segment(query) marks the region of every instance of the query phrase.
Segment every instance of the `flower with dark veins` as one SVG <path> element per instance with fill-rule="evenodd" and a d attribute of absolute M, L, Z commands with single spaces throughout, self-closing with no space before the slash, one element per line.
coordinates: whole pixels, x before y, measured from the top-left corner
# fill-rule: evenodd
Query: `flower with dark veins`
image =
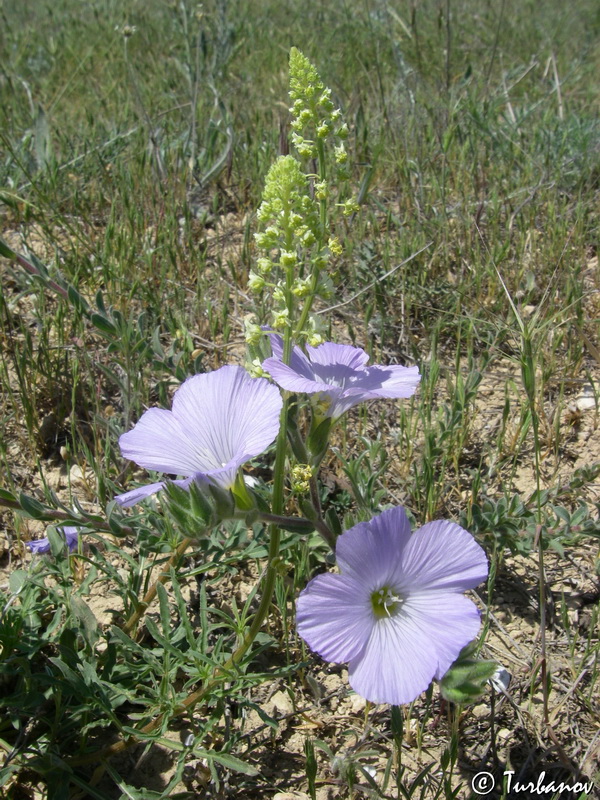
<path fill-rule="evenodd" d="M 325 408 L 324 416 L 335 420 L 352 407 L 364 401 L 381 398 L 406 398 L 414 394 L 420 380 L 419 368 L 396 365 L 385 366 L 379 365 L 367 366 L 368 354 L 360 348 L 329 342 L 325 342 L 315 347 L 307 345 L 305 354 L 297 345 L 293 348 L 289 366 L 283 362 L 283 349 L 281 336 L 271 335 L 273 356 L 263 362 L 262 367 L 281 388 L 292 392 L 317 395 L 318 404 Z"/>
<path fill-rule="evenodd" d="M 79 528 L 72 526 L 61 526 L 56 529 L 65 537 L 70 553 L 77 549 L 79 538 Z M 39 554 L 46 554 L 51 552 L 51 546 L 48 536 L 43 538 L 29 541 L 25 543 L 27 547 L 32 553 Z"/>
<path fill-rule="evenodd" d="M 441 679 L 458 656 L 462 648 L 476 637 L 480 626 L 480 617 L 477 607 L 462 593 L 486 579 L 488 571 L 487 556 L 470 533 L 452 522 L 438 521 L 428 523 L 412 534 L 406 512 L 399 507 L 385 511 L 366 523 L 359 523 L 337 539 L 336 555 L 341 574 L 321 574 L 314 578 L 301 593 L 297 602 L 297 626 L 300 636 L 327 661 L 349 662 L 349 683 L 357 693 L 373 703 L 402 704 L 412 702 L 435 679 Z"/>
<path fill-rule="evenodd" d="M 225 366 L 215 371 L 190 377 L 174 392 L 172 410 L 152 408 L 144 413 L 133 429 L 120 437 L 119 444 L 124 457 L 147 469 L 185 477 L 172 482 L 187 490 L 194 480 L 201 484 L 211 483 L 226 490 L 234 485 L 238 471 L 242 464 L 263 452 L 275 439 L 279 429 L 282 401 L 279 391 L 264 378 L 253 378 L 240 366 Z M 121 506 L 128 507 L 159 491 L 166 484 L 162 481 L 137 488 L 114 498 Z"/>

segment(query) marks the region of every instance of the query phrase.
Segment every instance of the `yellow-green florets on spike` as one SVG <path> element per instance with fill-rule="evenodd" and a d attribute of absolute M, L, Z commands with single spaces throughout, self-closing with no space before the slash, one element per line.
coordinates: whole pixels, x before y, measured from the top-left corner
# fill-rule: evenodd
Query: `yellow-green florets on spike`
<path fill-rule="evenodd" d="M 272 317 L 272 325 L 275 330 L 280 330 L 285 328 L 290 325 L 289 314 L 289 309 L 285 308 L 273 312 Z"/>
<path fill-rule="evenodd" d="M 267 175 L 261 203 L 257 213 L 261 230 L 254 235 L 258 251 L 255 266 L 248 276 L 248 288 L 259 296 L 259 318 L 284 334 L 286 341 L 316 346 L 324 340 L 317 317 L 312 314 L 313 301 L 318 297 L 328 299 L 333 296 L 332 270 L 343 250 L 332 223 L 332 211 L 337 208 L 346 215 L 353 215 L 357 204 L 347 198 L 347 191 L 336 184 L 349 178 L 348 155 L 343 141 L 348 135 L 348 129 L 342 119 L 341 111 L 334 106 L 331 89 L 325 86 L 314 66 L 297 48 L 292 48 L 290 55 L 291 140 L 299 159 L 291 155 L 280 156 L 271 167 Z M 261 346 L 257 325 L 253 320 L 245 332 L 251 358 L 255 358 Z"/>
<path fill-rule="evenodd" d="M 261 257 L 257 259 L 257 267 L 259 272 L 262 276 L 270 274 L 274 266 L 273 262 L 269 258 L 265 257 Z"/>
<path fill-rule="evenodd" d="M 341 255 L 343 251 L 343 248 L 338 238 L 339 237 L 331 236 L 328 241 L 328 246 L 330 251 L 332 255 L 337 256 Z"/>
<path fill-rule="evenodd" d="M 297 48 L 293 47 L 290 52 L 289 72 L 290 76 L 290 96 L 292 103 L 290 110 L 292 117 L 292 141 L 301 158 L 313 158 L 316 154 L 315 140 L 319 139 L 323 140 L 333 136 L 334 140 L 339 140 L 347 135 L 347 129 L 341 121 L 341 111 L 335 108 L 331 96 L 331 89 L 325 86 L 314 66 Z"/>
<path fill-rule="evenodd" d="M 311 283 L 310 279 L 306 278 L 297 278 L 292 287 L 292 292 L 296 297 L 301 298 L 307 297 L 311 291 Z"/>
<path fill-rule="evenodd" d="M 294 104 L 293 114 L 299 117 L 299 112 L 308 106 L 307 99 L 316 97 L 315 102 L 322 101 L 322 94 L 325 89 L 316 69 L 306 57 L 296 47 L 292 47 L 290 53 L 289 69 L 290 79 L 290 96 Z M 331 93 L 327 90 L 326 100 Z"/>
<path fill-rule="evenodd" d="M 263 290 L 266 284 L 265 279 L 260 275 L 252 271 L 250 271 L 248 278 L 248 287 L 251 291 L 255 292 L 259 292 Z"/>
<path fill-rule="evenodd" d="M 311 466 L 307 464 L 297 464 L 292 467 L 291 473 L 293 490 L 299 494 L 308 492 L 310 488 L 310 481 L 313 476 L 313 470 Z"/>
<path fill-rule="evenodd" d="M 256 345 L 262 340 L 263 332 L 260 326 L 254 322 L 249 320 L 244 320 L 245 330 L 245 339 L 248 344 L 252 345 Z"/>
<path fill-rule="evenodd" d="M 310 197 L 307 176 L 302 170 L 298 161 L 292 156 L 280 156 L 271 167 L 266 178 L 262 202 L 257 215 L 262 223 L 269 223 L 265 231 L 256 234 L 256 242 L 261 249 L 269 251 L 277 248 L 283 251 L 283 268 L 293 266 L 295 255 L 289 245 L 306 245 L 306 233 L 310 234 L 308 239 L 313 241 L 318 237 L 319 227 L 318 208 L 314 200 Z M 266 262 L 261 259 L 259 271 L 266 272 L 263 266 Z"/>

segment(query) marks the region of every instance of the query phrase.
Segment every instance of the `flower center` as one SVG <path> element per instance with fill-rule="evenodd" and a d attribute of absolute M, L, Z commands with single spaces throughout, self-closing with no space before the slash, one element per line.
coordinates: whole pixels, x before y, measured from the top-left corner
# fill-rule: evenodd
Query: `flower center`
<path fill-rule="evenodd" d="M 389 586 L 385 586 L 371 593 L 371 602 L 376 618 L 382 618 L 395 616 L 400 610 L 405 600 L 400 596 Z"/>
<path fill-rule="evenodd" d="M 360 375 L 358 371 L 346 365 L 340 364 L 333 364 L 325 365 L 313 364 L 313 368 L 315 379 L 320 382 L 345 390 L 350 385 L 356 382 Z"/>
<path fill-rule="evenodd" d="M 322 393 L 316 394 L 316 400 L 314 404 L 314 410 L 317 417 L 325 417 L 332 403 L 332 398 L 326 394 Z"/>

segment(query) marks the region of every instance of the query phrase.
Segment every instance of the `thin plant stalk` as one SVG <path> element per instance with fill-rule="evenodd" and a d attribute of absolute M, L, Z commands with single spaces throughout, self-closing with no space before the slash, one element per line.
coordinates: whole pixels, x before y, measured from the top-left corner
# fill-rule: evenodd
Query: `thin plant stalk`
<path fill-rule="evenodd" d="M 214 676 L 202 686 L 190 693 L 171 713 L 171 718 L 181 715 L 190 709 L 218 686 L 222 677 L 226 676 L 241 660 L 248 651 L 260 630 L 269 612 L 275 587 L 280 543 L 280 531 L 278 525 L 273 523 L 269 527 L 269 544 L 268 563 L 264 574 L 261 599 L 256 613 L 249 628 L 242 641 L 227 661 L 215 670 Z M 276 446 L 272 507 L 274 515 L 280 516 L 284 507 L 283 492 L 287 437 L 287 422 L 288 402 L 285 398 L 281 413 L 281 423 Z M 138 743 L 139 739 L 135 736 L 128 736 L 99 751 L 70 760 L 71 765 L 85 764 L 101 759 L 106 759 L 126 750 Z M 139 735 L 145 735 L 152 733 L 163 725 L 166 715 L 163 713 L 139 729 Z M 288 327 L 284 340 L 284 358 L 287 353 L 288 363 L 291 350 L 291 334 Z M 190 540 L 183 540 L 180 546 L 187 545 Z"/>
<path fill-rule="evenodd" d="M 176 566 L 193 540 L 190 538 L 185 538 L 180 543 L 166 563 L 164 568 L 157 579 L 148 590 L 134 611 L 123 625 L 122 630 L 128 635 L 132 633 L 156 595 L 158 584 L 165 584 L 170 576 L 170 568 Z"/>

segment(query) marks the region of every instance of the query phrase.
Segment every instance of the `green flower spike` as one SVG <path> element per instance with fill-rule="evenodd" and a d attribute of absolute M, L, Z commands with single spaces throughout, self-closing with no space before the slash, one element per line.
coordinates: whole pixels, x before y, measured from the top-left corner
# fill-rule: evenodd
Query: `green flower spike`
<path fill-rule="evenodd" d="M 293 47 L 290 52 L 289 72 L 290 76 L 290 96 L 292 103 L 290 110 L 292 117 L 292 140 L 300 156 L 304 158 L 315 157 L 317 150 L 315 140 L 325 140 L 332 136 L 339 141 L 347 136 L 347 128 L 341 121 L 341 110 L 335 108 L 331 98 L 331 90 L 325 86 L 314 66 L 297 48 Z"/>

